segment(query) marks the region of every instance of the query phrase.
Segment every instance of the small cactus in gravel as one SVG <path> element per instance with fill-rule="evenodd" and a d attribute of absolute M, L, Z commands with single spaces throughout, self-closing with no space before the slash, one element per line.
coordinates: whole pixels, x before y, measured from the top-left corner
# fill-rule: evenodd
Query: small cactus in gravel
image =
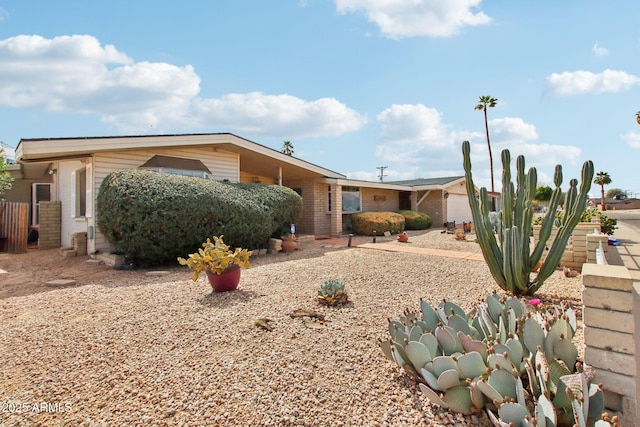
<path fill-rule="evenodd" d="M 342 281 L 333 279 L 324 282 L 320 286 L 317 299 L 320 304 L 329 306 L 342 305 L 348 303 L 348 296 L 345 285 Z"/>

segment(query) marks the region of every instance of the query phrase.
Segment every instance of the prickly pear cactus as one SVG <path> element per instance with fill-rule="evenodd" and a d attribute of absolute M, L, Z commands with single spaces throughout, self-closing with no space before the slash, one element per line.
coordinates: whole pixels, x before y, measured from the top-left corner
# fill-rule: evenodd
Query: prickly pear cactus
<path fill-rule="evenodd" d="M 379 343 L 384 354 L 419 382 L 419 388 L 431 402 L 453 411 L 465 414 L 486 410 L 490 418 L 498 425 L 520 425 L 513 420 L 532 422 L 524 425 L 580 425 L 580 418 L 592 423 L 601 416 L 603 409 L 602 389 L 592 383 L 578 359 L 578 351 L 572 340 L 576 330 L 576 316 L 574 310 L 560 305 L 551 310 L 527 312 L 524 304 L 514 297 L 502 298 L 495 294 L 488 297 L 486 301 L 468 312 L 452 301 L 442 301 L 435 308 L 422 299 L 419 312 L 406 311 L 398 320 L 389 320 L 390 339 Z"/>
<path fill-rule="evenodd" d="M 319 303 L 323 305 L 332 306 L 346 304 L 348 301 L 348 296 L 345 285 L 342 281 L 332 279 L 326 281 L 320 285 L 317 298 Z"/>
<path fill-rule="evenodd" d="M 502 155 L 503 170 L 502 181 L 502 196 L 503 208 L 499 216 L 497 231 L 490 220 L 488 193 L 485 187 L 480 189 L 480 200 L 476 199 L 475 186 L 472 179 L 469 141 L 464 141 L 462 147 L 467 191 L 478 242 L 492 275 L 500 287 L 514 295 L 533 295 L 557 268 L 567 243 L 575 227 L 579 223 L 581 214 L 585 207 L 594 172 L 593 163 L 589 161 L 585 162 L 582 168 L 581 185 L 578 190 L 578 180 L 571 180 L 565 197 L 563 206 L 566 213 L 561 220 L 557 235 L 544 261 L 533 277 L 545 249 L 555 221 L 555 214 L 561 200 L 562 167 L 557 164 L 554 179 L 555 188 L 549 203 L 549 208 L 541 226 L 540 237 L 534 248 L 530 249 L 530 239 L 533 216 L 533 203 L 537 182 L 537 173 L 535 168 L 531 168 L 525 173 L 525 156 L 518 156 L 516 161 L 517 175 L 515 187 L 511 179 L 511 159 L 509 150 L 503 150 Z"/>

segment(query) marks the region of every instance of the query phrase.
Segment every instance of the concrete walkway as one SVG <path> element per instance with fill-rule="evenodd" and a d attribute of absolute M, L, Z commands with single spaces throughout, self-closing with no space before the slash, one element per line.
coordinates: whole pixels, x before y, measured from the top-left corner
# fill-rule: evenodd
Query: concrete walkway
<path fill-rule="evenodd" d="M 413 247 L 409 245 L 401 244 L 377 243 L 364 243 L 356 246 L 362 248 L 380 250 L 392 252 L 410 253 L 461 259 L 479 261 L 484 261 L 483 253 L 476 253 L 455 251 L 435 249 L 417 247 Z"/>
<path fill-rule="evenodd" d="M 610 264 L 617 265 L 623 265 L 629 270 L 632 277 L 635 282 L 640 282 L 640 232 L 636 229 L 621 221 L 618 221 L 618 228 L 613 236 L 621 242 L 621 246 L 610 246 L 609 254 L 606 254 Z"/>

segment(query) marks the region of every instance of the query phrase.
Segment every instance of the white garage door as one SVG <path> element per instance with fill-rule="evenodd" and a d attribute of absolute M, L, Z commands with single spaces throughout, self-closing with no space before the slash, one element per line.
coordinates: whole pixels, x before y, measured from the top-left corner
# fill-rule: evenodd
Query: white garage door
<path fill-rule="evenodd" d="M 447 200 L 447 221 L 451 222 L 454 221 L 458 224 L 465 222 L 472 222 L 472 216 L 467 195 L 454 194 L 450 194 Z"/>

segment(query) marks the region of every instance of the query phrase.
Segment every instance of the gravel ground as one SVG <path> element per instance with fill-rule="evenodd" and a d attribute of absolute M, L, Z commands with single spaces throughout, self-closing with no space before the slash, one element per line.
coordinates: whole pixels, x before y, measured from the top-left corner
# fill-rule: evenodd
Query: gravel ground
<path fill-rule="evenodd" d="M 332 246 L 319 242 L 290 254 L 254 255 L 251 268 L 244 271 L 238 291 L 213 295 L 204 275 L 195 284 L 185 268 L 175 281 L 150 283 L 147 276 L 114 270 L 111 281 L 0 300 L 0 365 L 4 368 L 0 377 L 0 426 L 218 426 L 245 425 L 286 426 L 401 426 L 490 425 L 484 413 L 466 417 L 432 406 L 408 377 L 382 355 L 376 340 L 387 338 L 387 318 L 397 318 L 406 308 L 417 309 L 420 297 L 434 304 L 447 297 L 468 309 L 494 291 L 499 292 L 484 262 Z M 560 299 L 581 305 L 581 278 L 567 278 L 559 271 L 548 280 L 538 296 L 546 302 Z M 315 300 L 318 285 L 329 277 L 345 281 L 352 303 L 339 309 L 319 306 Z M 479 253 L 477 243 L 455 241 L 452 235 L 434 231 L 411 234 L 411 245 Z M 311 309 L 323 314 L 327 321 L 323 325 L 288 316 L 296 309 Z M 255 327 L 258 318 L 271 318 L 272 332 Z"/>

